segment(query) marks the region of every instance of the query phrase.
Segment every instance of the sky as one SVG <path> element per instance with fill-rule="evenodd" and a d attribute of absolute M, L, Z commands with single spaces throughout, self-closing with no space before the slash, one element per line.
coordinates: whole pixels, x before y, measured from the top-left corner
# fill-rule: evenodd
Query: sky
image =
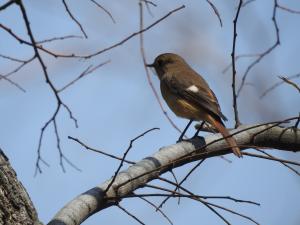
<path fill-rule="evenodd" d="M 107 64 L 83 78 L 61 93 L 61 97 L 71 110 L 78 121 L 79 127 L 75 127 L 66 110 L 62 108 L 57 117 L 57 124 L 63 152 L 82 172 L 77 171 L 65 162 L 65 174 L 59 164 L 59 157 L 53 124 L 45 131 L 41 151 L 42 156 L 51 166 L 42 165 L 42 173 L 34 176 L 39 136 L 41 128 L 54 112 L 56 104 L 55 97 L 46 83 L 40 66 L 36 60 L 9 78 L 26 89 L 24 93 L 4 80 L 0 80 L 0 144 L 34 203 L 41 221 L 46 223 L 68 202 L 80 194 L 110 178 L 120 163 L 86 149 L 66 137 L 71 136 L 79 139 L 88 146 L 121 156 L 127 148 L 130 140 L 154 126 L 160 128 L 135 142 L 127 158 L 136 161 L 152 154 L 161 147 L 175 143 L 179 135 L 164 116 L 148 84 L 141 56 L 138 37 L 134 37 L 122 45 L 88 60 L 54 58 L 42 53 L 51 79 L 59 89 L 76 77 L 90 65 L 97 65 L 110 59 Z M 231 86 L 231 71 L 224 74 L 222 70 L 231 62 L 233 20 L 238 1 L 214 1 L 223 22 L 222 28 L 212 9 L 206 1 L 167 1 L 156 2 L 158 7 L 151 7 L 151 14 L 144 9 L 145 27 L 184 3 L 186 8 L 177 12 L 144 33 L 144 46 L 147 60 L 150 64 L 157 55 L 166 52 L 178 53 L 198 72 L 206 79 L 218 98 L 222 111 L 228 118 L 227 127 L 234 127 Z M 261 207 L 222 200 L 213 201 L 242 213 L 263 224 L 279 225 L 284 224 L 295 225 L 300 223 L 299 209 L 300 193 L 299 176 L 279 163 L 254 158 L 238 159 L 231 154 L 225 157 L 233 162 L 230 163 L 218 157 L 205 161 L 186 183 L 185 187 L 200 195 L 224 195 L 261 203 Z M 250 71 L 246 85 L 238 99 L 238 106 L 241 123 L 252 124 L 283 119 L 298 115 L 300 108 L 298 92 L 288 85 L 282 85 L 261 99 L 260 95 L 269 87 L 279 81 L 278 76 L 289 76 L 299 73 L 300 32 L 298 28 L 300 16 L 279 10 L 277 15 L 281 44 Z M 88 1 L 68 2 L 73 13 L 83 26 L 88 37 L 56 41 L 42 45 L 56 52 L 86 54 L 111 46 L 139 29 L 139 9 L 137 0 L 99 1 L 114 17 L 115 24 L 106 13 Z M 239 19 L 236 51 L 238 55 L 263 52 L 276 41 L 272 20 L 273 0 L 254 1 L 243 8 Z M 40 40 L 67 35 L 82 35 L 80 29 L 69 17 L 60 1 L 23 0 L 36 40 Z M 175 200 L 169 200 L 163 209 L 175 224 L 209 224 L 222 224 L 221 220 L 201 204 L 182 198 L 180 204 Z M 139 199 L 126 199 L 120 203 L 147 224 L 168 224 L 164 218 Z M 88 225 L 99 224 L 133 224 L 137 223 L 116 207 L 111 207 L 94 215 L 82 224 Z M 31 48 L 20 44 L 0 29 L 0 54 L 23 59 L 29 58 L 33 52 Z M 28 41 L 23 20 L 17 7 L 13 6 L 0 13 L 0 21 Z M 242 76 L 253 58 L 242 58 L 237 61 L 237 85 L 241 83 Z M 0 74 L 6 74 L 19 64 L 0 58 Z M 299 154 L 269 150 L 275 156 L 296 161 L 300 160 Z M 220 211 L 233 224 L 251 224 L 248 220 Z M 164 104 L 170 117 L 182 130 L 188 121 L 177 117 Z M 179 178 L 183 177 L 194 164 L 173 170 Z M 286 6 L 300 10 L 300 4 L 294 1 L 278 1 Z M 159 82 L 152 70 L 153 85 L 159 90 Z M 154 202 L 159 203 L 161 199 L 155 198 Z M 0 6 L 7 1 L 0 0 Z M 157 191 L 147 190 L 153 194 Z M 299 84 L 299 79 L 294 81 Z"/>

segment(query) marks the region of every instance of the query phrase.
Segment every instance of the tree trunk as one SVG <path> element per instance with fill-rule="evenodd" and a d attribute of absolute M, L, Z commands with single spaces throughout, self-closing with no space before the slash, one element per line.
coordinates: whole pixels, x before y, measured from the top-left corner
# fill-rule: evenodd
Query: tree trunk
<path fill-rule="evenodd" d="M 32 203 L 28 194 L 22 184 L 18 181 L 16 173 L 15 173 L 3 151 L 0 148 L 0 225 L 41 225 L 38 219 L 37 213 Z"/>

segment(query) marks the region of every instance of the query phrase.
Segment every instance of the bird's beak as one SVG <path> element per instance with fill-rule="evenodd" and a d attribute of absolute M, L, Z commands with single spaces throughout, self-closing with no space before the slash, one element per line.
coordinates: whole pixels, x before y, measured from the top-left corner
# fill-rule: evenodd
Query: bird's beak
<path fill-rule="evenodd" d="M 154 63 L 150 64 L 146 64 L 147 67 L 154 67 Z"/>

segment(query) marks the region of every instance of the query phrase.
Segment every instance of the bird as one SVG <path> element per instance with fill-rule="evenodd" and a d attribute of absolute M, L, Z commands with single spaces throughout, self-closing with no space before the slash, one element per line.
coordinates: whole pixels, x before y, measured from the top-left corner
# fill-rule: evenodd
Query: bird
<path fill-rule="evenodd" d="M 171 110 L 179 117 L 185 118 L 191 120 L 181 136 L 182 138 L 189 125 L 194 121 L 204 121 L 208 123 L 222 134 L 234 154 L 238 157 L 243 157 L 240 149 L 237 145 L 236 141 L 230 134 L 226 128 L 222 120 L 227 121 L 227 119 L 222 112 L 216 96 L 202 76 L 192 69 L 182 57 L 174 53 L 164 53 L 157 56 L 152 64 L 146 64 L 147 67 L 153 67 L 160 81 L 160 88 L 162 96 Z"/>

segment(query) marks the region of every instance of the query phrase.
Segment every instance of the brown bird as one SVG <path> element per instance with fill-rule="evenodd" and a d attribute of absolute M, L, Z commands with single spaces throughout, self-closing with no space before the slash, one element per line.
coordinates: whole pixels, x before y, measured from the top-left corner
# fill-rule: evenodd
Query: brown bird
<path fill-rule="evenodd" d="M 147 64 L 148 68 L 153 66 L 160 80 L 160 87 L 162 95 L 170 108 L 177 116 L 190 119 L 187 129 L 191 122 L 195 120 L 197 121 L 201 120 L 209 123 L 217 130 L 221 133 L 236 156 L 242 157 L 241 151 L 237 145 L 236 140 L 232 137 L 227 137 L 230 135 L 227 129 L 226 129 L 222 120 L 226 121 L 227 119 L 222 113 L 219 104 L 215 95 L 208 85 L 206 81 L 186 63 L 184 59 L 178 55 L 171 53 L 167 53 L 157 56 L 153 64 Z M 182 133 L 180 140 L 183 136 Z"/>

